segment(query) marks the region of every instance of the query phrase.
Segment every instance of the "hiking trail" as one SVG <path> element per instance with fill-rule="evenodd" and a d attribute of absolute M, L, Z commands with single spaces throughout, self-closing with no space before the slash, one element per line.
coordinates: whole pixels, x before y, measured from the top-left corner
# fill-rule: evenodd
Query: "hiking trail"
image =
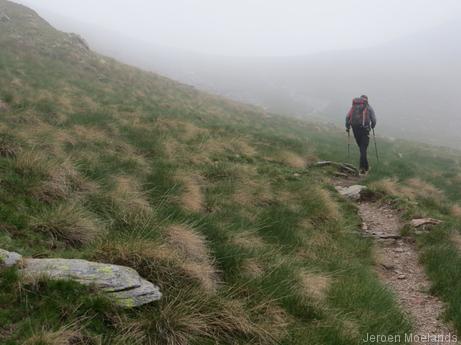
<path fill-rule="evenodd" d="M 458 344 L 452 340 L 455 333 L 443 320 L 444 304 L 440 299 L 430 293 L 431 284 L 425 273 L 423 266 L 419 262 L 415 241 L 410 237 L 402 237 L 399 232 L 404 225 L 397 211 L 384 203 L 365 200 L 357 201 L 358 213 L 362 220 L 362 231 L 363 235 L 374 239 L 376 270 L 380 278 L 384 283 L 394 294 L 399 305 L 413 323 L 413 344 Z M 357 177 L 351 179 L 335 181 L 340 187 L 349 187 L 360 181 Z M 445 335 L 451 342 L 446 339 L 433 339 L 433 337 Z M 416 339 L 416 336 L 425 337 L 429 336 L 430 339 Z"/>

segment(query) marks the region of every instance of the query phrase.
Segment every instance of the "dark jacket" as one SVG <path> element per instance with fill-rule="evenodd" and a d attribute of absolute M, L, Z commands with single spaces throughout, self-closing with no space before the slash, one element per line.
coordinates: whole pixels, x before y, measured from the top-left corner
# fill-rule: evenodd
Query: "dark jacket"
<path fill-rule="evenodd" d="M 365 122 L 365 127 L 370 128 L 370 124 L 371 126 L 371 128 L 375 128 L 377 121 L 376 117 L 375 112 L 371 105 L 367 105 L 368 109 L 368 118 L 366 124 Z M 346 114 L 345 125 L 347 129 L 350 129 L 351 125 L 350 124 L 349 113 L 347 116 Z"/>

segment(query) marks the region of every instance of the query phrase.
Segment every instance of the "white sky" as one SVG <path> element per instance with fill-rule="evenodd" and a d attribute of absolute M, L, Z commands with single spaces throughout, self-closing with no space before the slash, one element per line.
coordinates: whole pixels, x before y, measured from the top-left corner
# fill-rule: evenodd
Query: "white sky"
<path fill-rule="evenodd" d="M 122 33 L 128 36 L 156 44 L 210 54 L 242 56 L 261 55 L 294 55 L 310 53 L 326 50 L 358 48 L 374 45 L 429 28 L 461 17 L 461 0 L 293 0 L 79 0 L 14 0 L 39 10 L 45 9 L 66 17 L 93 24 L 106 29 Z"/>

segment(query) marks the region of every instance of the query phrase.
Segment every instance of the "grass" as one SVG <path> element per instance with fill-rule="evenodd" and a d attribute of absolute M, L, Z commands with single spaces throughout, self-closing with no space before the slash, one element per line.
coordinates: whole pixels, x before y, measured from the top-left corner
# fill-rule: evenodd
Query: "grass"
<path fill-rule="evenodd" d="M 159 76 L 133 68 L 87 51 L 19 5 L 0 0 L 0 6 L 14 20 L 0 29 L 0 97 L 9 107 L 0 113 L 0 247 L 31 256 L 82 258 L 130 266 L 162 289 L 163 300 L 134 310 L 120 310 L 87 288 L 68 282 L 45 281 L 30 285 L 22 283 L 15 270 L 4 270 L 0 275 L 0 340 L 1 344 L 48 343 L 192 345 L 201 344 L 357 344 L 366 333 L 403 334 L 413 327 L 375 274 L 372 242 L 357 235 L 360 224 L 354 206 L 337 197 L 328 172 L 310 166 L 318 158 L 344 161 L 343 133 L 328 126 L 266 114 L 258 109 L 209 95 Z M 380 138 L 381 164 L 366 181 L 382 197 L 403 210 L 406 218 L 419 214 L 442 218 L 450 230 L 458 227 L 460 196 L 455 187 L 460 179 L 459 153 L 400 141 L 391 142 Z M 418 237 L 423 260 L 434 283 L 434 291 L 451 304 L 447 317 L 460 320 L 457 297 L 447 291 L 461 279 L 457 266 L 459 255 L 452 237 L 440 231 Z M 441 254 L 440 248 L 451 248 Z"/>

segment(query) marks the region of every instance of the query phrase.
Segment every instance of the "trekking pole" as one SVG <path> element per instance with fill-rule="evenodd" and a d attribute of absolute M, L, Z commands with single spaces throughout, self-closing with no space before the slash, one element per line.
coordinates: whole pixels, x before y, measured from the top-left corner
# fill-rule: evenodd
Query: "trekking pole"
<path fill-rule="evenodd" d="M 372 131 L 373 133 L 374 143 L 375 149 L 377 161 L 379 164 L 379 159 L 378 150 L 376 138 L 375 131 L 373 127 Z"/>
<path fill-rule="evenodd" d="M 350 144 L 351 146 L 350 137 L 350 129 L 348 132 L 348 136 L 347 151 L 347 159 L 349 163 L 350 161 Z"/>

